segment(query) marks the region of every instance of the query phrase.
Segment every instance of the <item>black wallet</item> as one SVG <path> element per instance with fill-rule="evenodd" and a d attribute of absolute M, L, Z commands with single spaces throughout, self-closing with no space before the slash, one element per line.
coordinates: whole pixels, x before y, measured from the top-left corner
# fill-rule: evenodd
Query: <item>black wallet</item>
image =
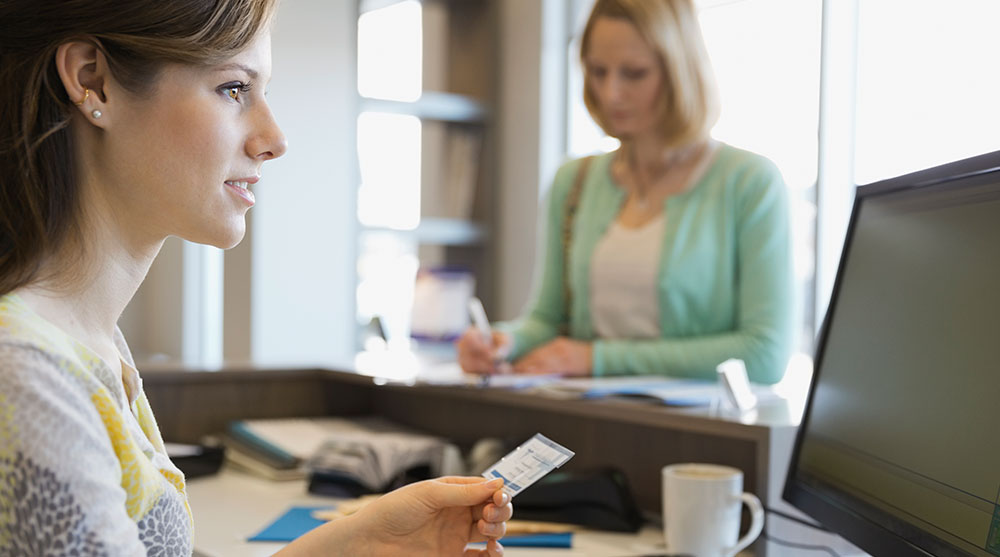
<path fill-rule="evenodd" d="M 514 519 L 533 520 L 576 524 L 595 529 L 626 532 L 637 532 L 642 524 L 642 519 L 624 474 L 619 470 L 611 468 L 577 471 L 556 471 L 543 478 L 519 494 L 514 502 Z"/>

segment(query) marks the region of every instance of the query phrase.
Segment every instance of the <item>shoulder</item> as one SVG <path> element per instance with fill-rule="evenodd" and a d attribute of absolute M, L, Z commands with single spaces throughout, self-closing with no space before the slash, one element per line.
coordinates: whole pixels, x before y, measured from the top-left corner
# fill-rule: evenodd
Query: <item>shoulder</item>
<path fill-rule="evenodd" d="M 720 142 L 716 155 L 716 159 L 713 166 L 732 183 L 747 184 L 761 184 L 767 186 L 780 186 L 784 185 L 779 169 L 771 160 L 762 155 Z"/>
<path fill-rule="evenodd" d="M 743 212 L 752 211 L 762 206 L 782 206 L 787 204 L 788 192 L 779 168 L 769 159 L 759 154 L 722 143 L 719 147 L 711 169 L 716 187 L 721 188 L 726 192 L 724 196 L 736 203 L 736 209 Z"/>
<path fill-rule="evenodd" d="M 74 387 L 85 392 L 97 387 L 90 370 L 96 362 L 96 355 L 86 353 L 74 340 L 30 310 L 17 296 L 7 295 L 0 298 L 0 383 L 7 393 L 28 391 L 41 387 L 47 389 L 58 388 L 72 393 Z"/>
<path fill-rule="evenodd" d="M 73 340 L 60 330 L 34 313 L 17 295 L 10 294 L 0 297 L 0 345 L 31 347 L 41 353 L 53 355 L 57 359 L 76 357 L 77 353 Z"/>
<path fill-rule="evenodd" d="M 588 183 L 598 181 L 601 176 L 606 176 L 609 164 L 615 155 L 611 153 L 602 153 L 570 160 L 562 164 L 556 173 L 549 196 L 553 198 L 565 199 L 581 171 L 585 171 L 584 181 Z"/>
<path fill-rule="evenodd" d="M 30 416 L 48 415 L 58 408 L 69 410 L 76 415 L 93 412 L 92 395 L 97 386 L 92 384 L 73 362 L 72 358 L 60 353 L 51 351 L 41 346 L 10 335 L 8 331 L 0 329 L 0 408 L 2 412 L 0 424 L 10 420 L 18 421 Z"/>

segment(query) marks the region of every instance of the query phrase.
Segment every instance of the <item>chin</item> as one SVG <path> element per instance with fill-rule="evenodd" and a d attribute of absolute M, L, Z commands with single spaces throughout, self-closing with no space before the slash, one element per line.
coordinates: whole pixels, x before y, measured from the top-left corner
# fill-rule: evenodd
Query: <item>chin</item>
<path fill-rule="evenodd" d="M 210 243 L 215 247 L 225 250 L 230 249 L 238 245 L 243 239 L 245 235 L 245 227 L 241 227 L 238 232 L 233 233 L 228 237 L 218 242 Z"/>
<path fill-rule="evenodd" d="M 213 246 L 223 250 L 227 250 L 236 247 L 242 241 L 243 235 L 240 236 L 230 241 L 217 243 L 212 243 Z"/>
<path fill-rule="evenodd" d="M 195 243 L 212 246 L 224 250 L 232 248 L 239 244 L 245 236 L 246 227 L 245 222 L 242 221 L 237 225 L 232 226 L 191 237 L 181 236 L 186 240 Z"/>

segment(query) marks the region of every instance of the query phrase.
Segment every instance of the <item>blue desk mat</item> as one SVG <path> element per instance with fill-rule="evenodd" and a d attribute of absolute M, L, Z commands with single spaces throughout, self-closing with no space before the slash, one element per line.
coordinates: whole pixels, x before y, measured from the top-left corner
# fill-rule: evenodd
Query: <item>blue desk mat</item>
<path fill-rule="evenodd" d="M 330 509 L 330 506 L 297 506 L 291 508 L 259 532 L 248 539 L 248 541 L 269 542 L 290 542 L 327 521 L 312 518 L 313 511 Z M 556 534 L 539 534 L 515 536 L 511 536 L 501 539 L 501 544 L 507 547 L 552 547 L 567 548 L 571 547 L 572 533 L 558 533 Z"/>
<path fill-rule="evenodd" d="M 248 539 L 248 541 L 289 542 L 297 538 L 327 521 L 312 517 L 312 511 L 330 509 L 330 506 L 317 506 L 313 507 L 297 506 L 291 508 L 259 532 Z"/>
<path fill-rule="evenodd" d="M 572 548 L 572 532 L 565 532 L 563 533 L 553 533 L 517 535 L 509 536 L 500 539 L 500 543 L 505 547 L 528 547 L 551 548 Z"/>

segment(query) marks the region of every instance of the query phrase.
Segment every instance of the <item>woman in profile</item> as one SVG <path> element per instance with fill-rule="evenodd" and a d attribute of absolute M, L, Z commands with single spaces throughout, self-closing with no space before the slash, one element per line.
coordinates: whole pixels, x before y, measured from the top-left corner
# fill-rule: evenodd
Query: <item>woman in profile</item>
<path fill-rule="evenodd" d="M 283 154 L 287 145 L 263 95 L 271 72 L 269 25 L 275 10 L 275 0 L 122 0 L 114 1 L 0 0 L 0 189 L 0 555 L 191 555 L 193 526 L 182 473 L 169 461 L 127 345 L 116 324 L 168 235 L 228 249 L 240 241 L 263 163 Z M 414 484 L 388 494 L 351 517 L 325 524 L 285 547 L 284 555 L 497 555 L 511 507 L 498 482 L 475 478 L 445 478 Z M 487 540 L 486 550 L 465 550 L 467 542 Z M 312 101 L 325 102 L 320 90 Z"/>
<path fill-rule="evenodd" d="M 734 357 L 745 361 L 751 381 L 774 383 L 783 376 L 790 348 L 792 284 L 787 192 L 777 168 L 764 157 L 712 140 L 709 133 L 717 118 L 718 106 L 713 76 L 692 0 L 597 0 L 583 31 L 580 56 L 584 70 L 584 100 L 595 122 L 622 144 L 616 151 L 567 163 L 557 172 L 549 196 L 541 280 L 526 316 L 488 341 L 472 328 L 457 342 L 460 365 L 469 373 L 496 373 L 499 361 L 509 357 L 516 372 L 593 376 L 643 374 L 714 378 L 717 364 Z"/>

